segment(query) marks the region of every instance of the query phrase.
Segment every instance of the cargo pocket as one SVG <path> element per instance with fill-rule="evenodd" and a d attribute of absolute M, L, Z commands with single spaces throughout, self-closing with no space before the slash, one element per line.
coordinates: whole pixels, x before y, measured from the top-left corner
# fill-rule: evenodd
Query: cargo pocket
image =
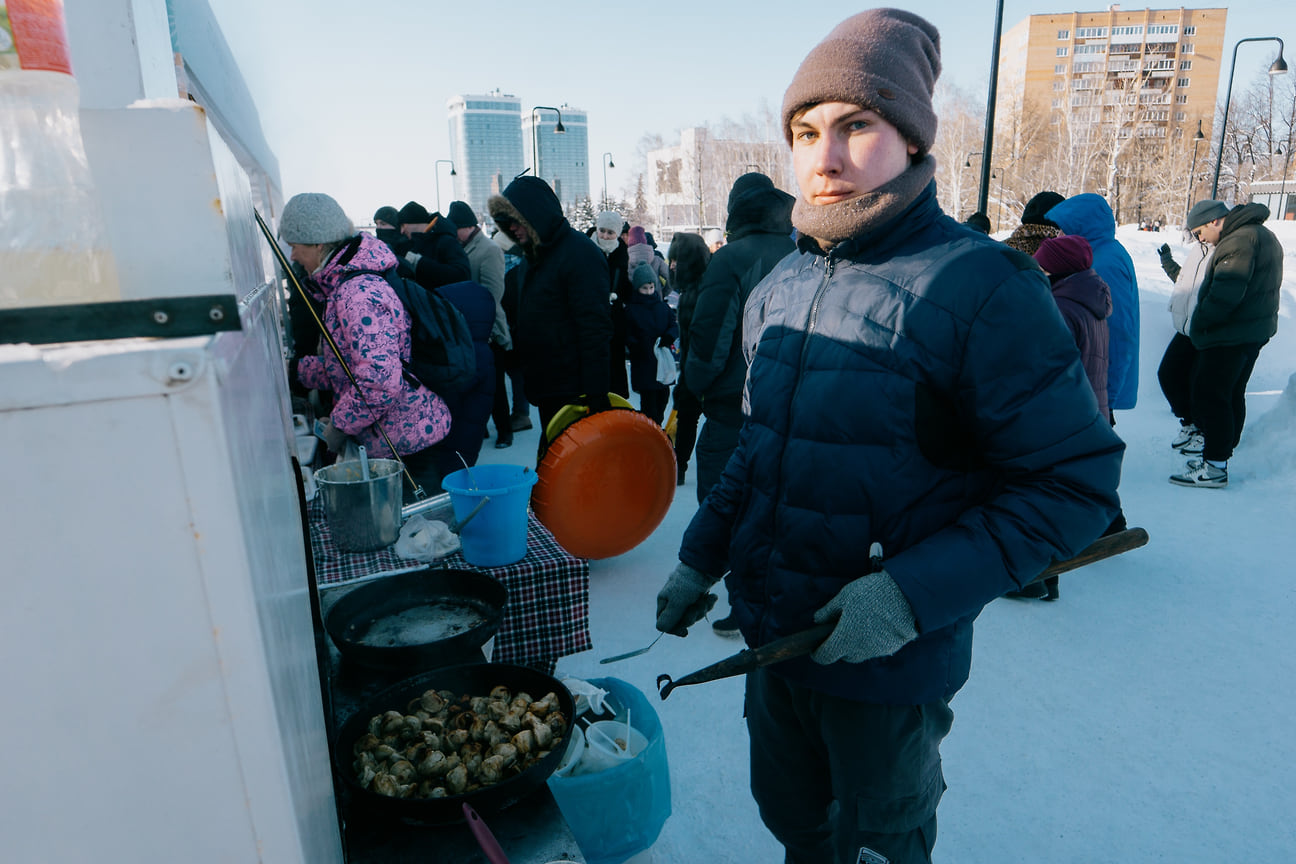
<path fill-rule="evenodd" d="M 937 806 L 946 788 L 938 761 L 933 770 L 923 784 L 923 789 L 919 794 L 883 799 L 860 796 L 856 798 L 856 827 L 861 834 L 888 835 L 904 834 L 924 826 L 934 816 Z"/>

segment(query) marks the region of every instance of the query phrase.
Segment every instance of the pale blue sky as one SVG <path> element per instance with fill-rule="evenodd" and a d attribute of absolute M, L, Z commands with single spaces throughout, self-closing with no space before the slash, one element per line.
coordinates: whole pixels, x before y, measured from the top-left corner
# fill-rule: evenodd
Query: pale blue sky
<path fill-rule="evenodd" d="M 332 193 L 355 220 L 365 222 L 378 206 L 418 199 L 431 208 L 436 205 L 435 159 L 450 159 L 446 102 L 452 95 L 500 89 L 519 97 L 523 106 L 568 104 L 588 111 L 592 194 L 597 199 L 603 183 L 600 153 L 610 151 L 617 166 L 607 172 L 612 193 L 631 188 L 643 166 L 634 153 L 644 133 L 658 133 L 674 144 L 678 128 L 759 113 L 763 102 L 777 113 L 784 91 L 801 59 L 836 23 L 869 5 L 835 0 L 801 3 L 724 0 L 617 3 L 407 0 L 209 0 L 258 106 L 266 138 L 278 157 L 285 196 L 308 190 Z M 995 0 L 916 0 L 900 5 L 931 20 L 942 33 L 943 81 L 985 99 L 994 27 Z M 1225 65 L 1238 38 L 1277 35 L 1286 41 L 1288 62 L 1296 58 L 1296 3 L 1250 1 L 1229 6 Z M 1242 46 L 1235 90 L 1273 59 L 1276 43 Z M 1067 11 L 1061 4 L 1004 0 L 1004 31 L 1030 14 Z M 447 166 L 442 165 L 441 194 L 443 208 L 454 198 Z M 1082 5 L 1084 12 L 1105 7 L 1095 3 Z"/>

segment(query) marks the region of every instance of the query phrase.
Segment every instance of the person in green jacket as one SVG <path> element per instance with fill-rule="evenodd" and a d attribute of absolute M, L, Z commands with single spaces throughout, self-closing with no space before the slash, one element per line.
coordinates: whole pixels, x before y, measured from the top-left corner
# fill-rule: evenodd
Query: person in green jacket
<path fill-rule="evenodd" d="M 1193 229 L 1194 237 L 1215 249 L 1187 330 L 1197 354 L 1190 387 L 1193 419 L 1204 440 L 1201 456 L 1190 458 L 1184 471 L 1169 478 L 1176 485 L 1201 488 L 1221 488 L 1228 485 L 1227 463 L 1239 441 L 1245 418 L 1245 390 L 1260 350 L 1276 332 L 1284 250 L 1274 234 L 1262 225 L 1271 213 L 1263 204 L 1246 203 Z"/>

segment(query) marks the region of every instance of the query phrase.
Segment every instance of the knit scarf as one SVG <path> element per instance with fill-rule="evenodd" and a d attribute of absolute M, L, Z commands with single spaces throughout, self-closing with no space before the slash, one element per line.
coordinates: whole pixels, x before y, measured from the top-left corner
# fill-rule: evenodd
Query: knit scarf
<path fill-rule="evenodd" d="M 812 205 L 799 196 L 792 210 L 792 223 L 800 233 L 816 239 L 825 249 L 886 223 L 911 204 L 935 177 L 935 159 L 929 154 L 896 177 L 879 187 L 858 197 L 832 204 Z"/>

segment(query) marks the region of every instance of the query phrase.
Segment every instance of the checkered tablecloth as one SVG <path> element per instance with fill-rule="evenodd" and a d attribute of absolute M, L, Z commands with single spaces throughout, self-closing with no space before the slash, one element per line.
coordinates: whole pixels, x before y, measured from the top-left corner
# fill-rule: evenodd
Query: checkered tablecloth
<path fill-rule="evenodd" d="M 400 557 L 391 548 L 365 553 L 343 552 L 332 541 L 321 500 L 318 496 L 308 506 L 311 547 L 318 585 L 324 587 L 340 585 L 376 574 L 403 571 L 426 566 L 482 572 L 500 580 L 509 592 L 501 626 L 495 638 L 492 662 L 524 663 L 557 658 L 592 648 L 589 632 L 589 561 L 569 555 L 532 513 L 528 513 L 528 554 L 516 564 L 489 568 L 470 565 L 458 551 L 429 565 Z"/>

